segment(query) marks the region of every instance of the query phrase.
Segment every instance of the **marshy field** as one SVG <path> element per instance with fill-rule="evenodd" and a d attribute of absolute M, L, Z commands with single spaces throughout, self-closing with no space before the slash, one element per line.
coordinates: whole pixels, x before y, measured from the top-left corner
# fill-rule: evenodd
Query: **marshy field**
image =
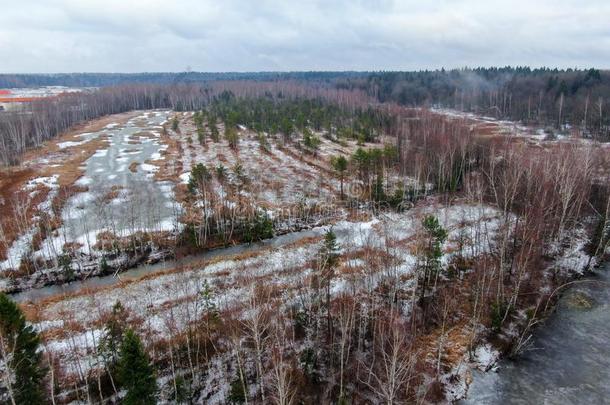
<path fill-rule="evenodd" d="M 607 127 L 595 129 L 568 123 L 555 128 L 542 118 L 516 119 L 507 112 L 496 116 L 453 106 L 411 106 L 374 99 L 365 90 L 336 88 L 309 83 L 242 80 L 185 86 L 145 85 L 118 86 L 67 94 L 57 102 L 33 101 L 21 110 L 0 112 L 0 130 L 6 138 L 0 175 L 0 288 L 5 298 L 0 304 L 23 317 L 21 325 L 36 342 L 37 351 L 29 357 L 38 377 L 25 385 L 18 380 L 25 372 L 14 360 L 29 354 L 9 339 L 16 331 L 1 325 L 0 396 L 9 402 L 21 392 L 37 392 L 54 404 L 128 402 L 134 392 L 151 393 L 159 403 L 447 403 L 466 399 L 474 378 L 475 398 L 483 399 L 498 385 L 486 377 L 498 364 L 526 354 L 532 338 L 550 339 L 535 326 L 553 312 L 564 290 L 603 262 L 608 242 L 609 216 Z M 41 124 L 57 129 L 34 140 Z M 79 110 L 79 114 L 67 119 L 59 112 Z M 125 375 L 142 372 L 136 385 Z"/>

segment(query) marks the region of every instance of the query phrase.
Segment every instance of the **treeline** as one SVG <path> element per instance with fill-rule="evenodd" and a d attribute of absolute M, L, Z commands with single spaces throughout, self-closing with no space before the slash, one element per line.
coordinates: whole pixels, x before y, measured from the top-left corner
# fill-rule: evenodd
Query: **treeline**
<path fill-rule="evenodd" d="M 606 104 L 610 95 L 610 72 L 595 69 L 583 70 L 562 70 L 545 68 L 533 69 L 526 67 L 487 68 L 409 72 L 396 72 L 374 73 L 365 78 L 349 78 L 338 80 L 337 87 L 341 89 L 359 89 L 383 102 L 394 102 L 409 106 L 436 106 L 477 113 L 501 119 L 507 119 L 556 128 L 563 130 L 576 126 L 584 135 L 606 141 L 610 139 L 610 121 L 606 112 Z"/>
<path fill-rule="evenodd" d="M 49 74 L 0 74 L 0 88 L 11 88 L 51 86 L 86 87 L 104 87 L 125 84 L 153 84 L 202 83 L 214 81 L 235 80 L 246 80 L 263 81 L 286 80 L 329 82 L 342 78 L 366 76 L 365 72 L 344 72 L 154 72 L 132 73 L 71 73 Z"/>
<path fill-rule="evenodd" d="M 610 139 L 610 124 L 606 108 L 606 103 L 610 94 L 610 72 L 594 69 L 583 70 L 518 67 L 486 68 L 407 72 L 294 72 L 224 73 L 206 73 L 202 72 L 115 74 L 85 73 L 42 75 L 0 75 L 0 87 L 32 87 L 50 85 L 101 87 L 132 84 L 148 85 L 192 85 L 196 87 L 208 87 L 243 88 L 246 83 L 257 88 L 257 95 L 262 86 L 290 86 L 296 83 L 303 88 L 315 88 L 335 89 L 346 94 L 355 90 L 354 95 L 363 99 L 371 98 L 381 102 L 394 102 L 408 106 L 436 106 L 450 108 L 564 130 L 576 127 L 586 136 L 604 140 Z"/>

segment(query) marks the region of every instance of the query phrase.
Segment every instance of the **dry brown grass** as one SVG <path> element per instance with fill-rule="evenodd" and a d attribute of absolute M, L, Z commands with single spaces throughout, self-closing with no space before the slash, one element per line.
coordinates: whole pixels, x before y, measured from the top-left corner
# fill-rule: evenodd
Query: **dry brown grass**
<path fill-rule="evenodd" d="M 333 170 L 330 167 L 330 162 L 325 161 L 322 156 L 319 155 L 315 157 L 311 155 L 304 154 L 295 150 L 293 145 L 288 147 L 283 147 L 281 150 L 287 155 L 299 161 L 303 162 L 324 174 L 331 177 L 335 175 Z"/>
<path fill-rule="evenodd" d="M 181 145 L 175 136 L 171 136 L 168 131 L 166 125 L 164 125 L 161 134 L 160 140 L 163 144 L 167 145 L 167 149 L 160 152 L 163 159 L 157 160 L 154 164 L 160 168 L 154 175 L 155 180 L 160 181 L 171 181 L 175 183 L 179 183 L 179 175 L 182 173 L 183 167 L 180 157 L 181 149 Z"/>
<path fill-rule="evenodd" d="M 8 248 L 19 235 L 19 228 L 15 220 L 17 214 L 24 216 L 30 222 L 32 217 L 37 210 L 33 202 L 28 204 L 26 212 L 17 212 L 13 202 L 16 201 L 26 201 L 30 200 L 29 193 L 23 190 L 24 185 L 30 180 L 38 176 L 32 168 L 5 168 L 0 173 L 0 232 L 2 232 L 0 243 L 0 260 L 5 260 Z M 37 196 L 46 198 L 46 194 L 40 191 Z M 48 188 L 45 192 L 48 193 Z"/>

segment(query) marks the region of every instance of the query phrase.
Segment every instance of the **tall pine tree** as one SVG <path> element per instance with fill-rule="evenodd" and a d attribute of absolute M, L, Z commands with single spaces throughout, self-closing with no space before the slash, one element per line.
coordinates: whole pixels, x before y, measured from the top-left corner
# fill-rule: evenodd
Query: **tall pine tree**
<path fill-rule="evenodd" d="M 331 158 L 331 163 L 333 168 L 339 176 L 340 180 L 340 196 L 342 200 L 344 197 L 344 185 L 345 173 L 348 168 L 348 161 L 343 155 L 339 155 Z"/>
<path fill-rule="evenodd" d="M 24 315 L 14 302 L 4 294 L 0 292 L 0 357 L 6 365 L 5 373 L 8 378 L 4 378 L 4 383 L 8 383 L 8 388 L 11 404 L 16 405 L 24 404 L 32 405 L 44 403 L 43 379 L 45 374 L 45 369 L 41 366 L 42 354 L 38 349 L 40 341 L 39 337 L 32 326 L 27 325 Z"/>
<path fill-rule="evenodd" d="M 337 245 L 337 237 L 331 228 L 325 233 L 323 245 L 320 250 L 321 262 L 321 275 L 325 285 L 326 295 L 327 326 L 329 339 L 332 335 L 332 330 L 330 308 L 331 293 L 330 291 L 332 279 L 333 279 L 335 270 L 339 260 L 339 249 Z"/>
<path fill-rule="evenodd" d="M 119 364 L 118 370 L 120 382 L 122 387 L 128 391 L 121 404 L 128 405 L 141 405 L 156 404 L 156 399 L 155 397 L 157 389 L 155 374 L 149 358 L 144 348 L 140 339 L 133 330 L 129 329 L 125 332 L 121 346 Z"/>
<path fill-rule="evenodd" d="M 104 333 L 99 346 L 100 355 L 103 357 L 110 372 L 114 375 L 120 355 L 120 347 L 123 340 L 124 334 L 128 326 L 127 321 L 127 312 L 120 302 L 117 300 L 113 307 L 110 315 L 104 326 Z"/>
<path fill-rule="evenodd" d="M 422 220 L 423 230 L 423 237 L 421 241 L 421 247 L 419 255 L 420 266 L 419 273 L 419 282 L 421 287 L 420 292 L 420 303 L 424 303 L 425 294 L 431 283 L 435 281 L 441 268 L 442 246 L 447 238 L 448 234 L 446 230 L 441 226 L 437 218 L 432 215 L 428 215 Z"/>

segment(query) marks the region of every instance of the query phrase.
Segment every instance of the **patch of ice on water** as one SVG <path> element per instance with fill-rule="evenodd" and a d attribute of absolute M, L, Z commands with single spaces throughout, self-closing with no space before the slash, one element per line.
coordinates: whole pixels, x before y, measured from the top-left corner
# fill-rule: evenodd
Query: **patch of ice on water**
<path fill-rule="evenodd" d="M 498 359 L 500 354 L 497 350 L 493 348 L 491 344 L 487 343 L 477 347 L 475 351 L 474 362 L 477 368 L 486 371 L 494 365 Z"/>
<path fill-rule="evenodd" d="M 88 137 L 93 138 L 97 136 L 97 134 L 96 133 L 86 132 L 77 135 L 75 136 L 82 137 Z"/>
<path fill-rule="evenodd" d="M 91 177 L 85 176 L 80 177 L 75 183 L 75 185 L 80 186 L 87 186 L 92 184 L 93 183 L 93 179 Z"/>
<path fill-rule="evenodd" d="M 144 163 L 143 162 L 140 166 L 140 168 L 144 171 L 149 173 L 153 173 L 159 170 L 160 169 L 156 166 L 150 164 Z"/>
<path fill-rule="evenodd" d="M 54 189 L 58 187 L 57 181 L 59 177 L 58 175 L 54 175 L 47 177 L 40 177 L 29 180 L 25 185 L 25 189 L 29 191 L 36 188 L 37 186 L 42 185 L 47 187 L 51 189 Z"/>
<path fill-rule="evenodd" d="M 160 189 L 163 193 L 173 193 L 173 183 L 165 182 L 160 182 L 158 183 L 157 183 Z"/>
<path fill-rule="evenodd" d="M 64 149 L 76 146 L 79 146 L 89 142 L 89 141 L 87 138 L 86 140 L 78 141 L 69 141 L 58 143 L 57 145 L 59 149 Z"/>
<path fill-rule="evenodd" d="M 177 224 L 175 218 L 166 218 L 161 221 L 157 225 L 155 228 L 160 231 L 172 231 L 176 229 L 177 228 Z"/>
<path fill-rule="evenodd" d="M 141 153 L 141 151 L 139 150 L 130 150 L 128 151 L 124 149 L 119 153 L 121 153 L 125 155 L 135 155 Z"/>

